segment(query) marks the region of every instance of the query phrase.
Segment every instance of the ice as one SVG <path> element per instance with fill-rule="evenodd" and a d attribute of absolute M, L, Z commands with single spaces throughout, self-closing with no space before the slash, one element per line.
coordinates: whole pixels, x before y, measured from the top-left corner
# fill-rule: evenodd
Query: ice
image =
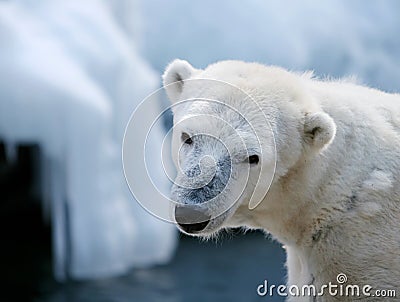
<path fill-rule="evenodd" d="M 42 193 L 45 206 L 50 204 L 53 235 L 55 274 L 60 281 L 69 276 L 73 278 L 91 278 L 111 276 L 125 272 L 132 267 L 152 265 L 169 261 L 176 244 L 176 232 L 174 227 L 156 219 L 143 210 L 134 200 L 127 188 L 123 175 L 121 160 L 121 146 L 124 129 L 130 114 L 142 99 L 158 87 L 159 75 L 152 71 L 137 52 L 134 40 L 116 21 L 109 4 L 102 1 L 47 1 L 9 1 L 0 3 L 0 137 L 9 147 L 19 143 L 38 143 L 41 150 L 41 171 L 37 173 L 42 180 Z"/>
<path fill-rule="evenodd" d="M 339 0 L 317 1 L 310 0 L 302 1 L 278 0 L 269 1 L 251 0 L 246 2 L 225 0 L 219 1 L 208 0 L 197 2 L 178 0 L 165 1 L 159 0 L 150 0 L 142 2 L 143 30 L 146 38 L 142 51 L 157 70 L 162 71 L 169 62 L 177 57 L 188 60 L 195 66 L 200 68 L 218 60 L 229 59 L 236 59 L 266 63 L 297 70 L 314 69 L 316 74 L 321 76 L 328 75 L 336 77 L 356 74 L 362 82 L 389 91 L 400 91 L 399 81 L 400 75 L 400 40 L 398 34 L 400 27 L 400 3 L 395 0 L 373 1 L 358 0 L 354 1 Z"/>
<path fill-rule="evenodd" d="M 6 143 L 7 156 L 10 161 L 16 158 L 16 145 L 23 143 L 38 143 L 41 150 L 39 178 L 41 182 L 44 211 L 51 216 L 55 259 L 55 274 L 61 280 L 66 277 L 81 278 L 108 276 L 122 273 L 134 266 L 145 266 L 168 261 L 176 244 L 175 228 L 152 217 L 137 204 L 129 192 L 122 175 L 121 145 L 124 128 L 131 112 L 145 96 L 158 87 L 160 75 L 167 63 L 176 58 L 186 59 L 199 68 L 221 59 L 238 59 L 278 65 L 295 70 L 314 69 L 317 75 L 347 76 L 354 74 L 367 84 L 390 91 L 400 91 L 400 41 L 397 37 L 400 29 L 399 1 L 328 0 L 323 2 L 308 0 L 297 2 L 288 0 L 210 1 L 192 2 L 180 0 L 163 1 L 159 0 L 136 1 L 130 0 L 67 0 L 16 0 L 0 2 L 0 139 Z M 164 173 L 154 165 L 152 175 Z M 151 63 L 158 73 L 149 68 L 147 62 Z M 154 141 L 154 150 L 159 149 L 158 142 Z"/>

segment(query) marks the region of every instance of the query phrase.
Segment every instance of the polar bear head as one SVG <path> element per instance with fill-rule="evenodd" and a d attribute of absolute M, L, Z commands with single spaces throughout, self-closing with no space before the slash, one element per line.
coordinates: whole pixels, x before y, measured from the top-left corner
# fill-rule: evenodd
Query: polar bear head
<path fill-rule="evenodd" d="M 277 198 L 269 195 L 268 190 L 282 185 L 281 181 L 290 174 L 300 161 L 310 159 L 328 146 L 334 138 L 336 127 L 334 122 L 307 93 L 306 76 L 297 75 L 276 67 L 269 67 L 254 63 L 246 63 L 238 61 L 224 61 L 209 66 L 203 70 L 195 69 L 187 61 L 175 60 L 167 68 L 163 76 L 165 90 L 172 103 L 174 122 L 172 145 L 173 159 L 178 172 L 172 190 L 171 197 L 177 204 L 175 208 L 175 218 L 181 230 L 189 234 L 206 236 L 214 233 L 221 228 L 242 226 L 257 227 L 257 213 L 279 206 Z"/>

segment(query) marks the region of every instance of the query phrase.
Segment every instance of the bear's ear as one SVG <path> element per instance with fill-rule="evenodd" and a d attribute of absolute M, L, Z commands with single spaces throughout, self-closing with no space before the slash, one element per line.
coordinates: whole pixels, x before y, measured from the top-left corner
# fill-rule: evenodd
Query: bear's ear
<path fill-rule="evenodd" d="M 314 148 L 319 150 L 329 145 L 333 140 L 335 136 L 336 132 L 336 125 L 333 119 L 327 114 L 323 112 L 312 113 L 306 114 L 305 118 L 304 129 L 305 140 L 308 145 Z"/>
<path fill-rule="evenodd" d="M 166 69 L 163 75 L 163 84 L 165 87 L 168 96 L 172 103 L 176 102 L 179 98 L 184 86 L 184 81 L 190 78 L 197 70 L 186 61 L 177 59 L 170 63 Z"/>

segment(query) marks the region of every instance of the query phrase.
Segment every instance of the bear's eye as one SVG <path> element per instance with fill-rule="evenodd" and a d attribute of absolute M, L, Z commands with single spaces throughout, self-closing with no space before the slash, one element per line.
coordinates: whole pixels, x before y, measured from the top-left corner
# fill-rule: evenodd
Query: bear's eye
<path fill-rule="evenodd" d="M 258 164 L 259 160 L 259 156 L 257 155 L 251 155 L 250 157 L 249 155 L 248 162 L 251 164 Z"/>
<path fill-rule="evenodd" d="M 183 132 L 181 136 L 182 141 L 186 144 L 191 145 L 193 142 L 191 137 L 187 133 Z"/>

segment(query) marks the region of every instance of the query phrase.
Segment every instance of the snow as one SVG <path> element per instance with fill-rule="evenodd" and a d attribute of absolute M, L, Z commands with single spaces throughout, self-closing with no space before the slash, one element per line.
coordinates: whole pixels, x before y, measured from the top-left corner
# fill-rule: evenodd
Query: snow
<path fill-rule="evenodd" d="M 176 58 L 186 59 L 196 67 L 202 68 L 215 61 L 227 59 L 237 59 L 281 66 L 294 70 L 312 69 L 320 76 L 328 75 L 336 77 L 355 75 L 364 83 L 389 91 L 400 91 L 399 79 L 400 75 L 400 39 L 398 33 L 400 29 L 400 3 L 395 0 L 374 1 L 370 0 L 336 0 L 318 1 L 308 0 L 302 1 L 280 0 L 265 1 L 261 0 L 238 1 L 224 0 L 218 1 L 206 0 L 199 2 L 195 1 L 173 0 L 167 2 L 160 0 L 148 0 L 142 2 L 143 30 L 146 39 L 141 50 L 144 55 L 160 73 L 169 62 Z"/>
<path fill-rule="evenodd" d="M 134 40 L 116 21 L 109 4 L 99 1 L 59 1 L 48 0 L 40 2 L 29 1 L 1 2 L 0 7 L 0 137 L 6 144 L 11 161 L 15 156 L 13 146 L 20 143 L 36 143 L 41 148 L 40 169 L 37 175 L 42 177 L 42 191 L 45 202 L 50 204 L 55 258 L 55 276 L 62 281 L 67 275 L 76 278 L 90 278 L 110 276 L 123 273 L 132 267 L 144 266 L 168 262 L 176 245 L 176 232 L 174 226 L 158 220 L 143 210 L 134 200 L 128 189 L 123 176 L 121 161 L 121 145 L 125 126 L 133 109 L 147 95 L 158 87 L 159 75 L 152 71 L 136 51 Z M 160 166 L 155 174 L 163 173 Z"/>

